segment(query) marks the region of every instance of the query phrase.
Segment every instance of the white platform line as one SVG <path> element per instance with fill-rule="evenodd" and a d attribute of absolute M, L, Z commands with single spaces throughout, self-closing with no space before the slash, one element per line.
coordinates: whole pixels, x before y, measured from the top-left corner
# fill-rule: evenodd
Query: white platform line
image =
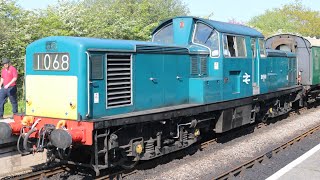
<path fill-rule="evenodd" d="M 319 144 L 313 148 L 289 164 L 278 171 L 274 174 L 267 178 L 266 180 L 274 180 L 278 179 L 283 175 L 299 164 L 303 161 L 310 157 L 311 156 L 315 153 L 320 150 L 320 144 Z"/>

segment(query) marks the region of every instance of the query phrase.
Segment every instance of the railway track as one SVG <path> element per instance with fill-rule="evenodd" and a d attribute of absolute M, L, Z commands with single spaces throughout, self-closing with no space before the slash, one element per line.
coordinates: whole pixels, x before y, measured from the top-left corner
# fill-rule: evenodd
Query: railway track
<path fill-rule="evenodd" d="M 320 125 L 310 130 L 282 145 L 276 148 L 271 151 L 267 152 L 262 155 L 251 160 L 245 163 L 240 166 L 236 167 L 231 170 L 220 175 L 216 179 L 228 179 L 233 176 L 233 177 L 238 175 L 246 169 L 252 167 L 256 163 L 261 163 L 263 160 L 268 159 L 282 150 L 286 148 L 299 141 L 310 134 L 320 129 Z M 50 177 L 64 172 L 72 171 L 72 168 L 65 166 L 61 166 L 50 169 L 46 169 L 28 173 L 12 177 L 15 179 L 42 179 L 46 177 Z M 94 179 L 100 180 L 105 179 L 121 179 L 137 173 L 141 169 L 149 162 L 149 161 L 138 164 L 135 169 L 129 170 L 122 170 L 106 174 Z M 242 134 L 248 129 L 244 128 L 225 135 L 218 138 L 208 140 L 198 145 L 198 149 L 203 150 L 208 147 L 218 142 L 219 138 L 226 138 L 225 136 L 232 136 L 227 139 L 238 137 L 237 134 Z M 298 111 L 289 113 L 289 116 L 295 116 L 303 113 L 308 109 L 303 108 Z M 258 124 L 253 124 L 254 128 L 259 129 L 269 125 L 265 123 L 260 123 Z M 176 156 L 183 156 L 183 151 L 181 151 L 174 155 Z M 155 164 L 153 159 L 151 164 Z M 253 128 L 250 126 L 246 128 Z M 176 155 L 180 153 L 180 155 Z"/>
<path fill-rule="evenodd" d="M 47 168 L 40 170 L 26 170 L 23 174 L 19 174 L 19 172 L 15 172 L 18 174 L 10 176 L 2 179 L 13 179 L 17 180 L 21 179 L 26 180 L 35 180 L 47 178 L 60 173 L 67 172 L 72 170 L 73 169 L 68 166 L 64 165 L 60 165 L 62 166 L 58 166 L 47 169 Z"/>
<path fill-rule="evenodd" d="M 277 154 L 281 151 L 286 149 L 296 143 L 299 142 L 306 137 L 314 133 L 315 132 L 320 130 L 320 123 L 319 125 L 307 131 L 300 135 L 295 137 L 289 141 L 277 147 L 270 151 L 266 152 L 261 155 L 254 158 L 228 171 L 223 173 L 218 176 L 212 179 L 223 180 L 231 179 L 240 175 L 243 174 L 246 170 L 251 168 L 258 163 L 261 163 L 266 160 L 271 158 Z"/>

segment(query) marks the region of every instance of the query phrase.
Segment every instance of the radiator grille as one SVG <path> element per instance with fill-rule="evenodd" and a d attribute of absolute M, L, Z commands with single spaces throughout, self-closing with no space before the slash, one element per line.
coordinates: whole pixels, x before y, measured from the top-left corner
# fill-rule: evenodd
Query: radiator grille
<path fill-rule="evenodd" d="M 207 75 L 207 58 L 205 57 L 200 57 L 200 61 L 201 73 L 203 75 Z"/>
<path fill-rule="evenodd" d="M 197 57 L 193 56 L 192 58 L 191 56 L 191 74 L 194 75 L 198 75 L 199 74 L 198 67 L 198 62 Z"/>
<path fill-rule="evenodd" d="M 108 55 L 107 58 L 107 108 L 123 106 L 130 105 L 132 104 L 132 71 L 132 64 L 131 55 Z"/>
<path fill-rule="evenodd" d="M 190 60 L 190 67 L 191 75 L 195 75 L 200 76 L 207 75 L 208 73 L 207 60 L 207 56 L 192 56 Z"/>

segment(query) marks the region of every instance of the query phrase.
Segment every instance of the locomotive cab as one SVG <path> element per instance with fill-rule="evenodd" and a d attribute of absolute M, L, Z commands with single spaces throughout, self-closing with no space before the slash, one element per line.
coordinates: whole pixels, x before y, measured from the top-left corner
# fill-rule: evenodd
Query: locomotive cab
<path fill-rule="evenodd" d="M 153 33 L 153 42 L 168 44 L 184 45 L 188 47 L 190 54 L 189 103 L 207 103 L 250 96 L 250 95 L 264 93 L 270 91 L 266 84 L 265 79 L 261 80 L 260 75 L 266 76 L 266 73 L 259 72 L 260 63 L 260 59 L 266 59 L 266 54 L 263 36 L 260 32 L 246 26 L 236 25 L 214 21 L 187 17 L 178 17 L 164 22 L 155 29 Z"/>

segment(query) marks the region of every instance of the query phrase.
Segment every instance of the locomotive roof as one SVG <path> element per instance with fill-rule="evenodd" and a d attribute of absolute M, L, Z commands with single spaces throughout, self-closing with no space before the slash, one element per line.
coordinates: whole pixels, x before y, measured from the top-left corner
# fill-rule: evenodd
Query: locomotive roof
<path fill-rule="evenodd" d="M 310 42 L 311 46 L 316 46 L 320 47 L 320 39 L 313 38 L 307 37 L 303 37 Z"/>
<path fill-rule="evenodd" d="M 193 18 L 195 22 L 196 21 L 201 21 L 211 26 L 218 31 L 224 33 L 236 34 L 241 35 L 245 35 L 249 36 L 256 37 L 264 38 L 263 34 L 255 29 L 247 26 L 238 24 L 234 24 L 223 22 L 206 19 L 189 16 L 185 16 L 181 17 L 176 17 L 172 19 L 169 19 L 163 22 L 156 28 L 154 30 L 152 33 L 153 34 L 164 26 L 172 22 L 173 19 L 180 18 Z"/>
<path fill-rule="evenodd" d="M 55 42 L 55 41 L 71 45 L 77 44 L 78 46 L 83 48 L 89 51 L 94 50 L 119 50 L 129 52 L 135 52 L 136 50 L 136 46 L 139 45 L 144 45 L 148 46 L 149 45 L 164 46 L 164 45 L 157 43 L 146 41 L 127 40 L 115 39 L 107 39 L 88 37 L 84 37 L 64 36 L 49 36 L 51 37 L 46 37 L 35 41 L 32 43 L 28 45 L 27 49 L 32 48 L 37 45 L 40 44 L 44 44 L 51 41 Z M 181 46 L 176 46 L 172 45 L 175 47 L 179 47 Z M 165 45 L 165 47 L 170 47 L 166 45 Z M 186 47 L 182 47 L 180 48 L 184 48 Z"/>
<path fill-rule="evenodd" d="M 273 37 L 282 36 L 293 36 L 304 39 L 309 42 L 311 47 L 320 47 L 320 39 L 308 37 L 306 37 L 294 34 L 286 33 L 282 34 L 276 34 L 267 38 L 267 40 L 273 38 Z"/>

